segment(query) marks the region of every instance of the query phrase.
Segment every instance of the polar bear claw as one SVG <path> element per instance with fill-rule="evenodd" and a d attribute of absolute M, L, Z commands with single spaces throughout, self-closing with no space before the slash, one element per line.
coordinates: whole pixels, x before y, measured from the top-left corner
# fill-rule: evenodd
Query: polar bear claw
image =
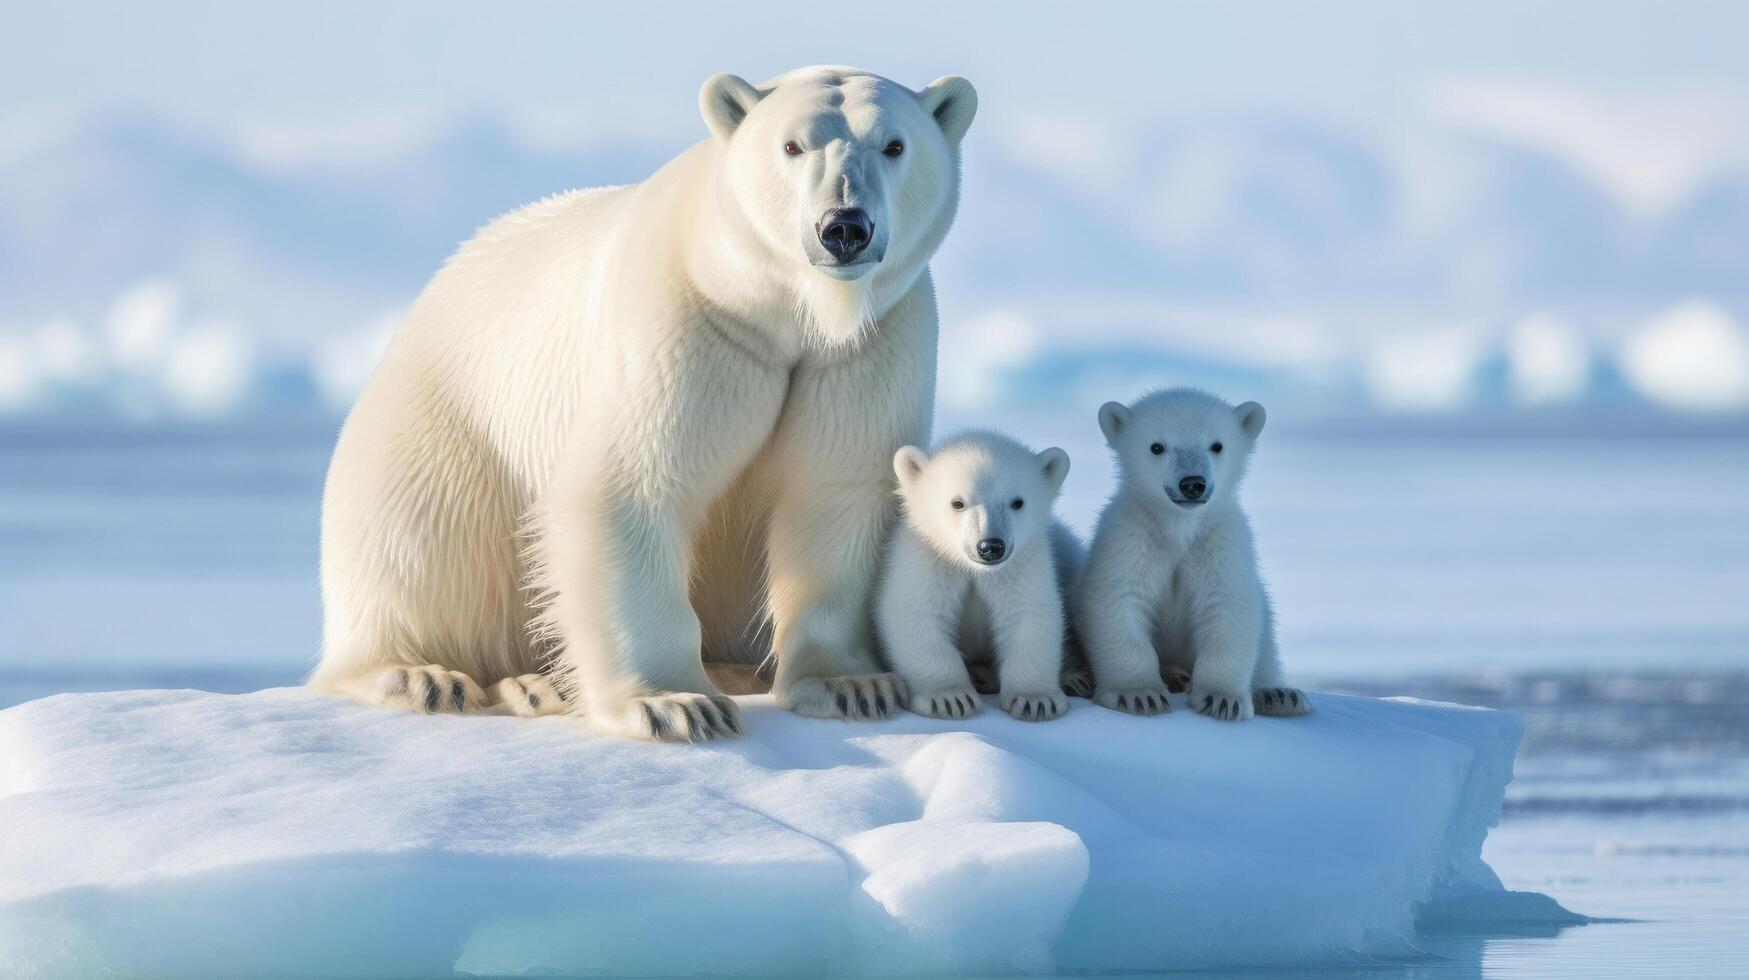
<path fill-rule="evenodd" d="M 1005 693 L 1001 698 L 1001 705 L 1014 719 L 1025 721 L 1045 721 L 1057 719 L 1067 712 L 1069 707 L 1067 698 L 1060 692 L 1046 691 L 1042 692 L 1021 692 Z"/>
<path fill-rule="evenodd" d="M 733 700 L 723 695 L 707 695 L 688 692 L 661 692 L 631 698 L 609 708 L 594 706 L 585 716 L 591 728 L 601 734 L 657 741 L 693 743 L 723 738 L 737 738 L 743 735 L 739 711 Z"/>
<path fill-rule="evenodd" d="M 977 691 L 968 687 L 939 690 L 915 697 L 912 702 L 912 710 L 920 714 L 947 720 L 963 719 L 981 711 L 983 702 Z"/>
<path fill-rule="evenodd" d="M 1252 697 L 1255 713 L 1261 716 L 1286 717 L 1298 716 L 1310 713 L 1313 709 L 1310 699 L 1301 691 L 1295 688 L 1273 687 L 1254 690 Z"/>
<path fill-rule="evenodd" d="M 806 678 L 793 682 L 778 700 L 791 710 L 804 716 L 855 721 L 888 719 L 908 704 L 908 692 L 904 681 L 894 672 L 826 678 Z"/>
<path fill-rule="evenodd" d="M 566 702 L 548 677 L 538 673 L 530 673 L 504 679 L 493 687 L 492 692 L 496 704 L 511 713 L 523 717 L 534 717 L 566 713 L 567 707 Z"/>
<path fill-rule="evenodd" d="M 489 700 L 474 680 L 464 673 L 433 665 L 390 667 L 378 672 L 368 700 L 386 706 L 403 708 L 426 714 L 456 714 L 477 712 L 489 705 Z"/>
<path fill-rule="evenodd" d="M 1094 679 L 1090 671 L 1084 668 L 1076 667 L 1071 667 L 1064 670 L 1060 679 L 1061 688 L 1065 694 L 1086 699 L 1092 698 L 1096 689 Z"/>
<path fill-rule="evenodd" d="M 1219 720 L 1230 721 L 1246 720 L 1253 717 L 1253 705 L 1250 697 L 1223 691 L 1197 688 L 1193 686 L 1190 695 L 1190 704 L 1199 713 Z"/>
<path fill-rule="evenodd" d="M 1165 713 L 1171 710 L 1165 688 L 1134 688 L 1104 691 L 1097 694 L 1094 700 L 1102 706 L 1127 713 L 1145 716 L 1151 716 Z"/>

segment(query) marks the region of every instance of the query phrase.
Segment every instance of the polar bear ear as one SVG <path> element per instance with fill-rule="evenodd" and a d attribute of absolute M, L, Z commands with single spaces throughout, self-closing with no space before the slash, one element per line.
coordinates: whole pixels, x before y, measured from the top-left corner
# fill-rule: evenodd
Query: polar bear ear
<path fill-rule="evenodd" d="M 970 82 L 959 76 L 948 75 L 935 80 L 917 95 L 921 104 L 937 121 L 950 143 L 956 145 L 962 140 L 976 114 L 978 99 L 976 91 Z"/>
<path fill-rule="evenodd" d="M 1131 419 L 1131 411 L 1119 402 L 1107 402 L 1099 408 L 1098 416 L 1099 424 L 1108 444 L 1114 446 L 1119 435 Z"/>
<path fill-rule="evenodd" d="M 764 96 L 744 79 L 730 73 L 719 73 L 707 79 L 701 88 L 699 96 L 700 111 L 711 132 L 719 139 L 728 139 L 752 109 Z"/>
<path fill-rule="evenodd" d="M 893 458 L 893 468 L 901 488 L 907 488 L 920 477 L 928 460 L 926 453 L 918 447 L 908 445 L 898 449 Z"/>
<path fill-rule="evenodd" d="M 1266 412 L 1263 406 L 1256 402 L 1247 402 L 1238 406 L 1234 411 L 1242 431 L 1249 437 L 1254 439 L 1263 429 L 1266 419 Z"/>
<path fill-rule="evenodd" d="M 1039 452 L 1036 457 L 1040 464 L 1043 475 L 1054 493 L 1060 489 L 1070 469 L 1070 458 L 1063 449 L 1052 447 Z"/>

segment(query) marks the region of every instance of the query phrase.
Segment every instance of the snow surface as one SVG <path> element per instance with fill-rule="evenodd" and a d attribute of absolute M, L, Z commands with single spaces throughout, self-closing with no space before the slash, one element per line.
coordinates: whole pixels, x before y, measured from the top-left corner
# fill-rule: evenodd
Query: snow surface
<path fill-rule="evenodd" d="M 1571 919 L 1542 896 L 1506 892 L 1480 857 L 1484 837 L 1498 817 L 1522 725 L 1515 714 L 1421 702 L 1321 695 L 1308 718 L 1219 723 L 1182 709 L 1157 719 L 1132 718 L 1076 701 L 1067 717 L 1045 725 L 1017 722 L 995 710 L 953 725 L 909 714 L 889 723 L 848 724 L 799 718 L 760 698 L 742 698 L 747 739 L 691 747 L 592 738 L 567 718 L 417 717 L 289 688 L 240 695 L 155 691 L 53 696 L 0 713 L 0 976 L 397 975 L 592 973 L 618 975 L 890 973 L 1156 969 L 1415 955 L 1419 928 L 1440 920 Z"/>

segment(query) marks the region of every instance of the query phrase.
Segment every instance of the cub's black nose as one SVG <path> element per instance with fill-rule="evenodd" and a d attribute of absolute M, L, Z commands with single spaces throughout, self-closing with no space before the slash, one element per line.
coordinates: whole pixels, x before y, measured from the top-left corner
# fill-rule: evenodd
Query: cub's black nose
<path fill-rule="evenodd" d="M 823 247 L 840 263 L 848 263 L 863 251 L 872 240 L 873 224 L 866 213 L 860 207 L 829 210 L 822 218 L 817 234 Z"/>
<path fill-rule="evenodd" d="M 1000 562 L 1006 555 L 1006 544 L 1001 538 L 986 538 L 977 543 L 977 552 L 979 559 L 987 563 L 993 563 Z"/>
<path fill-rule="evenodd" d="M 1206 491 L 1206 482 L 1202 476 L 1189 476 L 1179 480 L 1179 491 L 1184 498 L 1192 501 L 1201 499 Z"/>

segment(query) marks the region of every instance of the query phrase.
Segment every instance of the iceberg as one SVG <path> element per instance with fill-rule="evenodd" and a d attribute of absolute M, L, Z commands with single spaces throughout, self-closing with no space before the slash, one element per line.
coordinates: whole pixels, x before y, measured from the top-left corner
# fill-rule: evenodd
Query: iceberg
<path fill-rule="evenodd" d="M 1570 915 L 1548 900 L 1506 892 L 1480 853 L 1499 814 L 1522 726 L 1514 714 L 1440 704 L 1321 695 L 1311 717 L 1220 723 L 1185 709 L 1139 719 L 1077 701 L 1060 721 L 1017 722 L 995 708 L 953 724 L 908 714 L 881 724 L 799 718 L 760 696 L 742 698 L 746 739 L 688 746 L 599 739 L 566 718 L 416 716 L 293 688 L 237 695 L 165 690 L 53 696 L 0 711 L 0 976 L 104 976 L 865 975 L 1157 970 L 1415 957 L 1420 939 L 1447 914 L 1464 923 Z"/>

